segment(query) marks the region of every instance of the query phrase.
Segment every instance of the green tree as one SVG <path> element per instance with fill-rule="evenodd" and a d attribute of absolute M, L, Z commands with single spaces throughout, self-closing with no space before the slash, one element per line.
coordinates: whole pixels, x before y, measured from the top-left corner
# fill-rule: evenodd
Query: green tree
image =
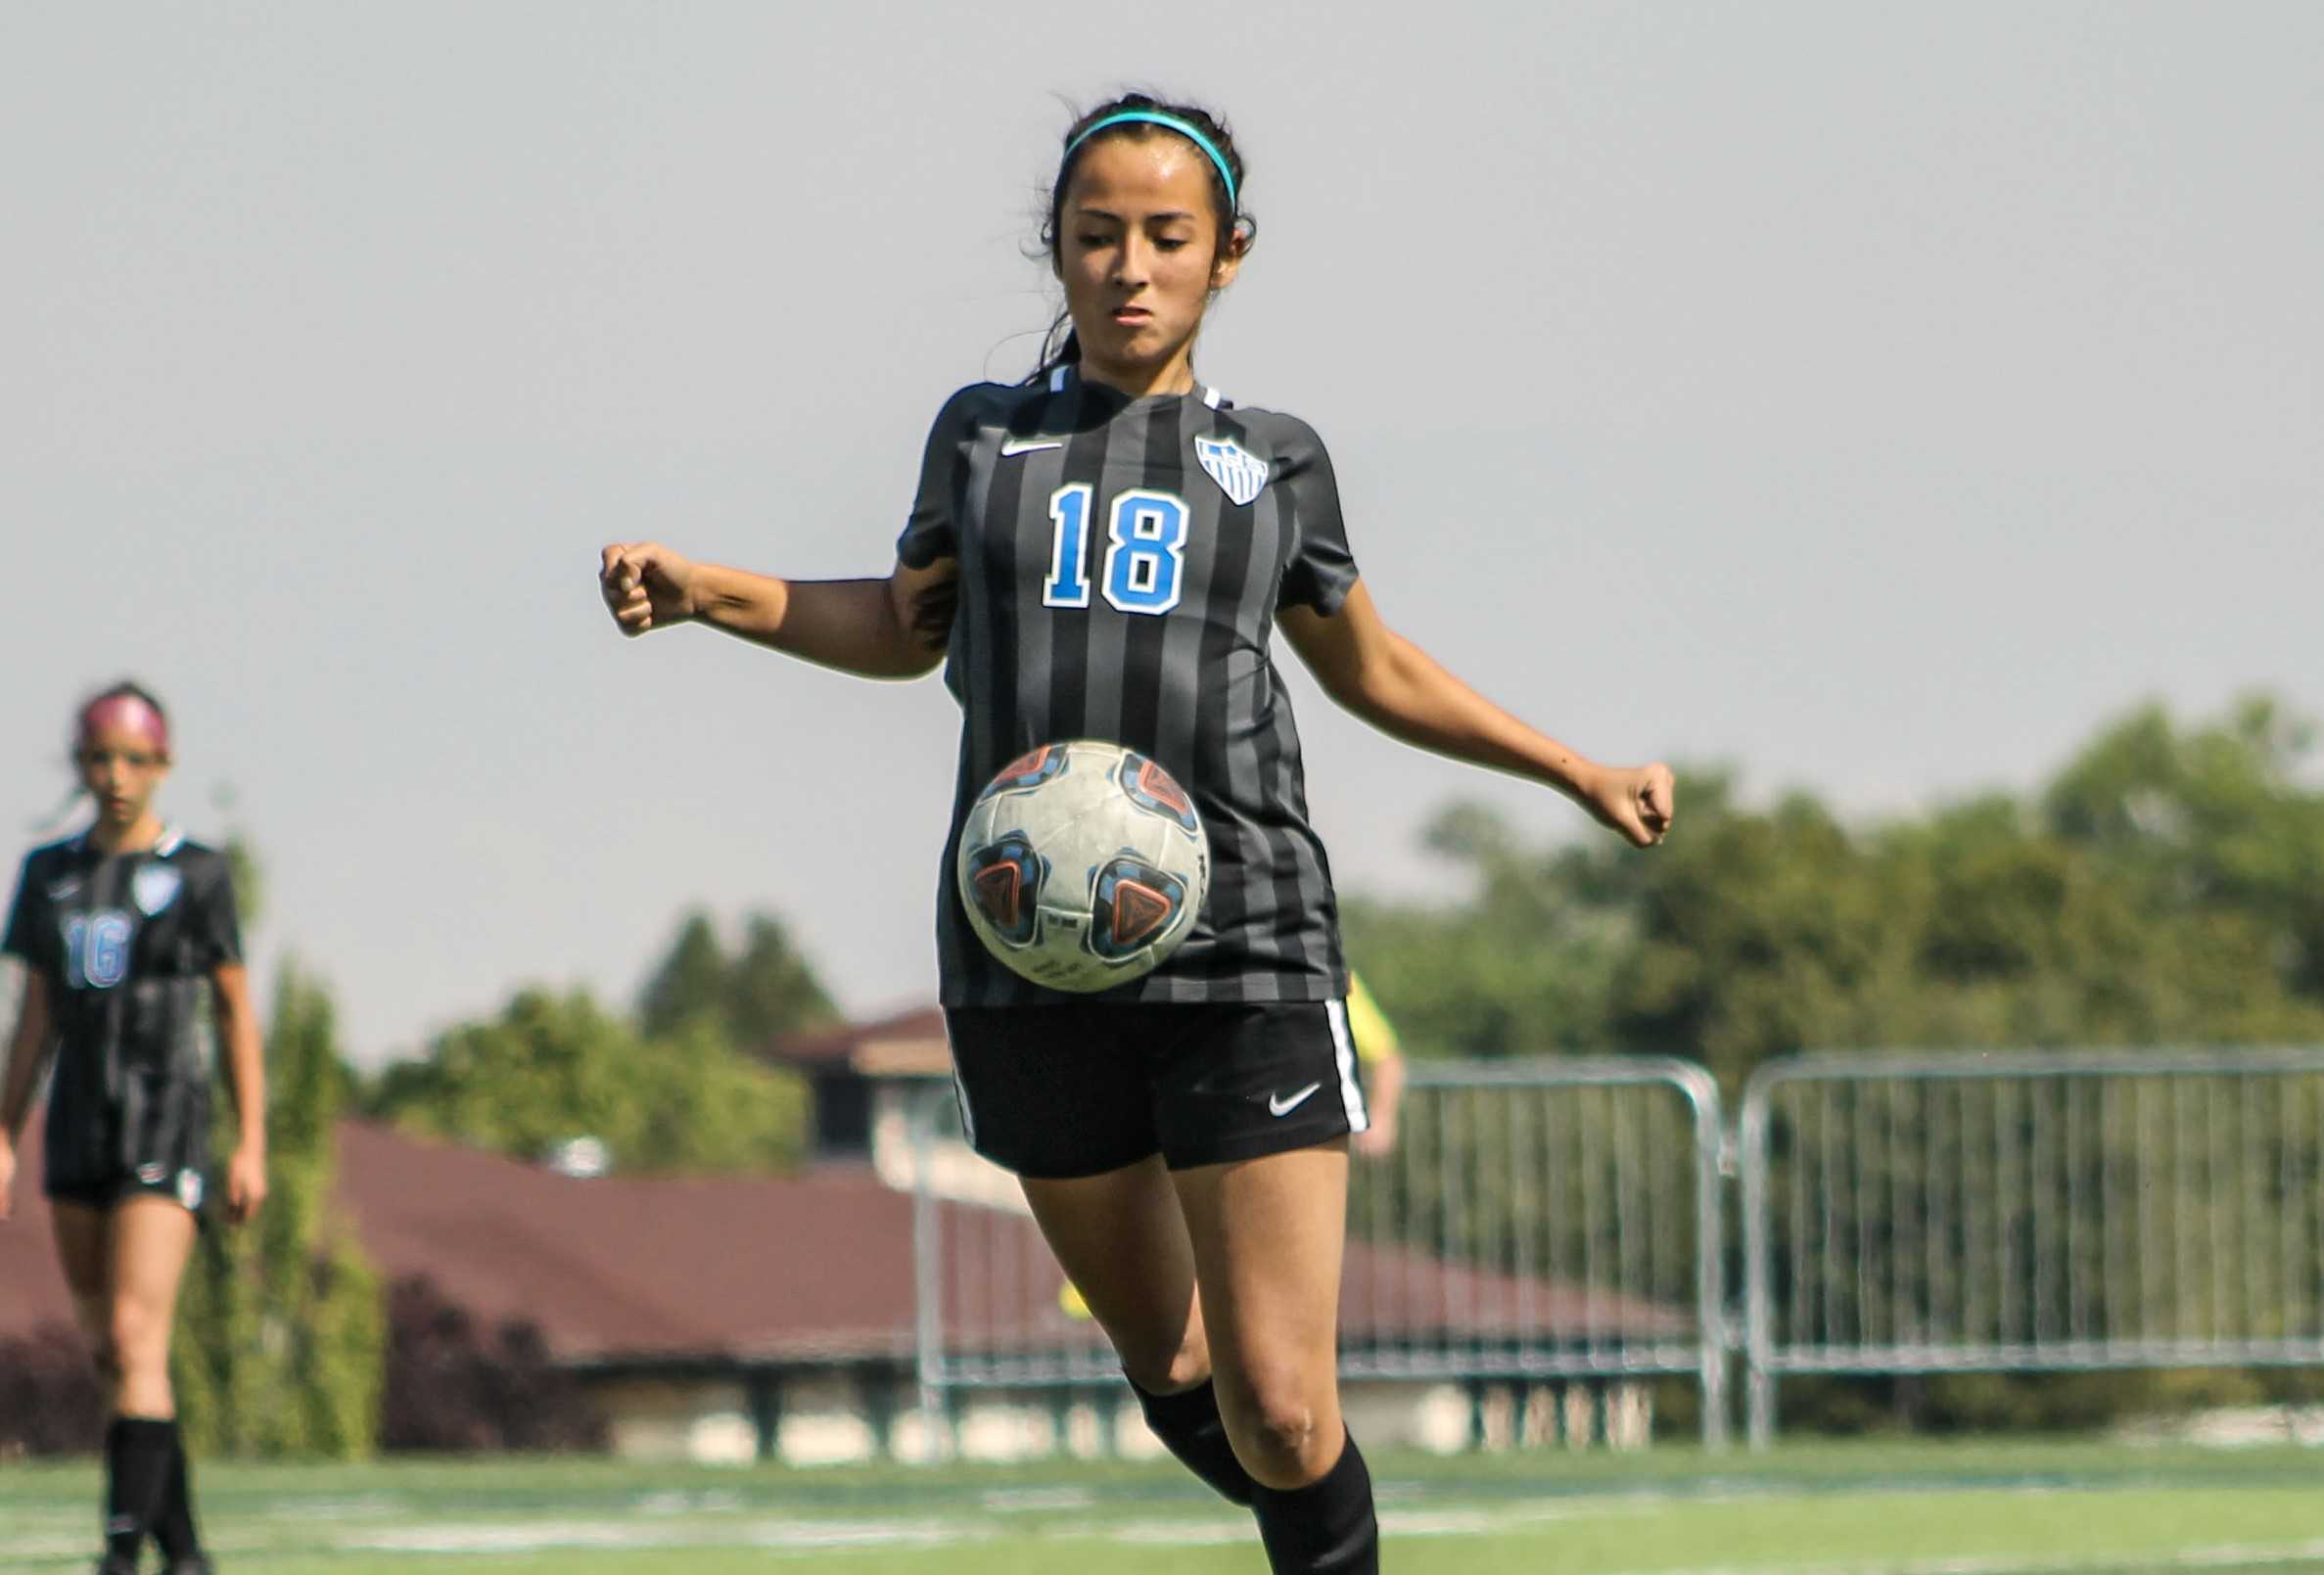
<path fill-rule="evenodd" d="M 733 1043 L 744 1048 L 762 1046 L 792 1033 L 836 1024 L 839 1014 L 807 961 L 797 950 L 785 926 L 771 914 L 754 913 L 746 917 L 743 948 L 728 972 L 725 993 L 725 1026 Z"/>
<path fill-rule="evenodd" d="M 684 916 L 668 951 L 650 972 L 638 997 L 638 1024 L 648 1038 L 672 1037 L 690 1022 L 705 1021 L 735 1046 L 759 1047 L 789 1034 L 833 1023 L 839 1016 L 808 961 L 798 952 L 785 926 L 771 914 L 753 913 L 746 919 L 742 951 L 728 957 L 706 911 L 695 909 Z"/>
<path fill-rule="evenodd" d="M 1348 901 L 1348 949 L 1416 1052 L 1490 1055 L 1578 1049 L 1679 1053 L 1704 1061 L 1732 1090 L 1766 1058 L 1806 1048 L 1891 1045 L 1962 1047 L 2227 1043 L 2324 1038 L 2324 797 L 2301 779 L 2312 734 L 2271 702 L 2253 700 L 2221 721 L 2185 729 L 2152 707 L 2107 728 L 2037 797 L 1987 795 L 1889 823 L 1851 827 L 1805 793 L 1749 809 L 1715 770 L 1682 773 L 1686 815 L 1670 843 L 1643 856 L 1594 834 L 1570 844 L 1532 847 L 1481 810 L 1448 811 L 1428 832 L 1429 848 L 1465 876 L 1466 900 L 1450 905 Z"/>
<path fill-rule="evenodd" d="M 348 1080 L 338 1052 L 332 1002 L 320 983 L 287 963 L 278 980 L 267 1039 L 269 1196 L 254 1225 L 204 1231 L 181 1293 L 180 1332 L 173 1354 L 173 1379 L 183 1425 L 197 1452 L 356 1459 L 370 1453 L 376 1431 L 385 1333 L 378 1282 L 348 1225 L 329 1206 L 335 1168 L 335 1126 Z M 234 1132 L 221 1103 L 217 1152 L 226 1153 Z"/>
<path fill-rule="evenodd" d="M 688 1021 L 707 1015 L 717 1021 L 724 1016 L 729 963 L 708 911 L 697 908 L 685 914 L 668 951 L 649 974 L 638 999 L 638 1023 L 644 1035 L 657 1038 L 673 1034 Z"/>
<path fill-rule="evenodd" d="M 1631 915 L 1577 885 L 1573 857 L 1525 848 L 1508 823 L 1474 806 L 1456 806 L 1441 813 L 1424 833 L 1423 844 L 1454 875 L 1451 901 L 1399 904 L 1351 895 L 1342 905 L 1347 953 L 1393 1021 L 1406 1053 L 1422 1056 L 1493 1057 L 1604 1049 L 1607 985 L 1616 962 L 1632 944 Z"/>
<path fill-rule="evenodd" d="M 2041 799 L 2045 820 L 2056 836 L 2139 883 L 2148 900 L 2177 910 L 2232 914 L 2254 929 L 2260 951 L 2274 963 L 2288 991 L 2308 1001 L 2324 1001 L 2324 794 L 2302 778 L 2316 752 L 2316 728 L 2268 696 L 2254 694 L 2214 721 L 2182 728 L 2161 706 L 2146 706 L 2104 730 L 2060 775 Z"/>
<path fill-rule="evenodd" d="M 496 1019 L 455 1027 L 433 1044 L 427 1056 L 391 1067 L 372 1089 L 368 1109 L 405 1130 L 482 1146 L 535 1161 L 568 1139 L 590 1135 L 605 1143 L 617 1168 L 638 1171 L 730 1171 L 788 1167 L 805 1151 L 807 1095 L 798 1078 L 762 1067 L 740 1054 L 708 1018 L 687 1018 L 668 1037 L 647 1038 L 580 990 L 561 996 L 531 989 L 519 993 Z"/>
<path fill-rule="evenodd" d="M 2313 729 L 2263 697 L 2211 720 L 2184 725 L 2152 705 L 2103 728 L 2038 794 L 1988 794 L 1887 822 L 1849 824 L 1805 793 L 1747 807 L 1718 772 L 1683 771 L 1680 828 L 1667 845 L 1641 856 L 1592 832 L 1570 843 L 1532 847 L 1483 811 L 1450 811 L 1431 829 L 1428 846 L 1464 878 L 1465 900 L 1448 904 L 1347 903 L 1349 948 L 1416 1053 L 1500 1054 L 1569 1048 L 1682 1054 L 1708 1064 L 1732 1094 L 1767 1059 L 1805 1049 L 2131 1046 L 2324 1042 L 2324 794 L 2312 785 Z M 1795 1420 L 1857 1427 L 1911 1413 L 1936 1425 L 2071 1425 L 2175 1396 L 2298 1392 L 2275 1374 L 2094 1374 L 2065 1377 L 1981 1376 L 1786 1383 L 1786 1410 Z M 1883 1325 L 1912 1318 L 1920 1250 L 1891 1252 L 1883 1175 L 1837 1192 L 1807 1160 L 1829 1140 L 1846 1153 L 1860 1118 L 1884 1131 L 1913 1129 L 1918 1107 L 1878 1085 L 1816 1106 L 1840 1126 L 1827 1134 L 1796 1112 L 1779 1124 L 1774 1158 L 1778 1195 L 1798 1181 L 1813 1220 L 1874 1200 L 1844 1230 L 1875 1270 L 1808 1253 L 1806 1271 L 1844 1276 L 1814 1288 L 1812 1301 Z M 1963 1154 L 1924 1159 L 1908 1144 L 1895 1150 L 1906 1186 L 1930 1168 L 1958 1178 L 1991 1243 L 2007 1243 L 2022 1281 L 2054 1247 L 2023 1215 L 2008 1219 L 1996 1177 Z M 2233 1209 L 2242 1195 L 2201 1168 L 2142 1183 L 2144 1197 L 2171 1193 L 2184 1210 Z M 2140 1174 L 2141 1132 L 2108 1132 L 2082 1162 L 2093 1173 Z M 2309 1179 L 2317 1165 L 2312 1143 L 2259 1156 L 2261 1173 Z M 1422 1167 L 1405 1203 L 1425 1219 L 1438 1204 Z M 1545 1252 L 1573 1225 L 1518 1221 Z M 2239 1152 L 2232 1124 L 2211 1129 L 2217 1152 Z M 1994 1304 L 1962 1315 L 1998 1320 Z"/>

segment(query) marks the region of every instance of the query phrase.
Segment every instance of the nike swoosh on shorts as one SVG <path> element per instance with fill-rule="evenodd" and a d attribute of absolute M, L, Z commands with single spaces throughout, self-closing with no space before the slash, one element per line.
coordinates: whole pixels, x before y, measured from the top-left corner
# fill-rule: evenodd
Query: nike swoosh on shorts
<path fill-rule="evenodd" d="M 1270 1094 L 1268 1104 L 1271 1114 L 1278 1118 L 1287 1114 L 1315 1094 L 1321 1088 L 1320 1082 L 1311 1084 L 1286 1098 Z"/>

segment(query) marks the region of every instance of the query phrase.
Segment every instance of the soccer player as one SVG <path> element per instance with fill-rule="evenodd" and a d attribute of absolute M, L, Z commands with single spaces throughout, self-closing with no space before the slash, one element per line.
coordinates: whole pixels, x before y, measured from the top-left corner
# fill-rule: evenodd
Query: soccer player
<path fill-rule="evenodd" d="M 942 665 L 963 714 L 953 834 L 939 875 L 939 977 L 965 1127 L 976 1149 L 1018 1175 L 1038 1225 L 1113 1343 L 1158 1436 L 1219 1493 L 1253 1508 L 1273 1570 L 1310 1575 L 1377 1569 L 1371 1478 L 1340 1418 L 1334 1356 L 1350 1137 L 1367 1124 L 1348 1036 L 1333 887 L 1305 805 L 1298 732 L 1270 653 L 1278 628 L 1335 700 L 1396 737 L 1450 756 L 1531 777 L 1569 795 L 1638 846 L 1655 843 L 1670 825 L 1674 785 L 1666 767 L 1597 765 L 1492 706 L 1382 623 L 1351 554 L 1330 461 L 1313 430 L 1294 417 L 1234 402 L 1195 378 L 1192 351 L 1208 305 L 1236 276 L 1255 235 L 1240 206 L 1243 162 L 1223 121 L 1197 108 L 1128 95 L 1085 116 L 1067 131 L 1042 238 L 1066 301 L 1038 369 L 1021 385 L 964 388 L 938 414 L 893 571 L 881 579 L 797 582 L 694 562 L 652 541 L 612 544 L 601 553 L 601 592 L 626 634 L 698 621 L 818 664 L 875 677 L 916 677 Z M 998 768 L 1033 747 L 1081 736 L 1113 740 L 1156 760 L 1195 796 L 1212 844 L 1213 877 L 1200 924 L 1177 953 L 1144 978 L 1095 996 L 1063 996 L 1021 980 L 979 947 L 950 875 L 965 809 Z"/>
<path fill-rule="evenodd" d="M 196 1019 L 202 984 L 209 982 L 241 1131 L 225 1179 L 226 1216 L 240 1224 L 265 1197 L 262 1047 L 248 995 L 227 859 L 157 818 L 152 802 L 171 764 L 169 727 L 161 704 L 141 688 L 124 682 L 92 699 L 76 717 L 72 755 L 96 816 L 83 833 L 34 850 L 26 859 L 0 948 L 24 963 L 23 998 L 0 1092 L 0 1222 L 12 1213 L 16 1142 L 52 1051 L 56 1060 L 45 1124 L 45 1183 L 61 1264 L 107 1393 L 105 1553 L 99 1575 L 134 1575 L 144 1539 L 156 1539 L 171 1575 L 208 1575 L 197 1534 L 167 1365 L 175 1299 L 206 1193 L 210 1118 L 209 1080 Z"/>
<path fill-rule="evenodd" d="M 1351 971 L 1345 1004 L 1348 1026 L 1361 1066 L 1369 1124 L 1351 1139 L 1358 1154 L 1370 1158 L 1384 1158 L 1396 1147 L 1407 1073 L 1398 1035 L 1360 975 Z"/>

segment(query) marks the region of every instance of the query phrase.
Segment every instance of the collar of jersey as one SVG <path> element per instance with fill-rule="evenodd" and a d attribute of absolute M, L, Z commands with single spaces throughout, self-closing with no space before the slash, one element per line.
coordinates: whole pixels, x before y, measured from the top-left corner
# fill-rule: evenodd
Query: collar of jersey
<path fill-rule="evenodd" d="M 1194 389 L 1183 393 L 1132 396 L 1107 385 L 1092 383 L 1082 378 L 1075 363 L 1063 363 L 1053 369 L 1048 382 L 1049 393 L 1059 394 L 1075 389 L 1085 389 L 1121 400 L 1124 408 L 1164 400 L 1199 396 L 1205 407 L 1219 409 L 1228 402 L 1222 393 L 1214 387 L 1197 383 Z"/>
<path fill-rule="evenodd" d="M 184 843 L 185 835 L 181 828 L 173 824 L 165 823 L 160 836 L 151 848 L 133 851 L 132 855 L 143 854 L 163 857 L 172 857 Z M 85 827 L 71 843 L 76 851 L 98 854 L 102 857 L 116 857 L 119 855 L 104 855 L 94 847 L 91 837 L 92 827 Z"/>

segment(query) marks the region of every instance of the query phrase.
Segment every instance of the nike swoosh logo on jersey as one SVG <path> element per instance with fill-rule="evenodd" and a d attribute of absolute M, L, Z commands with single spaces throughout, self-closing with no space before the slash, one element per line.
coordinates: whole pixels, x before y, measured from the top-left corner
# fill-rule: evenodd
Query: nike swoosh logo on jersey
<path fill-rule="evenodd" d="M 1025 440 L 1009 438 L 1003 440 L 999 451 L 1001 457 L 1013 457 L 1020 454 L 1048 449 L 1063 448 L 1064 440 Z"/>
<path fill-rule="evenodd" d="M 81 880 L 76 876 L 62 879 L 49 883 L 46 888 L 46 894 L 51 902 L 62 902 L 77 894 L 81 886 Z"/>
<path fill-rule="evenodd" d="M 1321 1088 L 1320 1082 L 1311 1084 L 1287 1097 L 1270 1094 L 1268 1106 L 1272 1115 L 1280 1118 L 1299 1106 L 1315 1094 Z"/>

